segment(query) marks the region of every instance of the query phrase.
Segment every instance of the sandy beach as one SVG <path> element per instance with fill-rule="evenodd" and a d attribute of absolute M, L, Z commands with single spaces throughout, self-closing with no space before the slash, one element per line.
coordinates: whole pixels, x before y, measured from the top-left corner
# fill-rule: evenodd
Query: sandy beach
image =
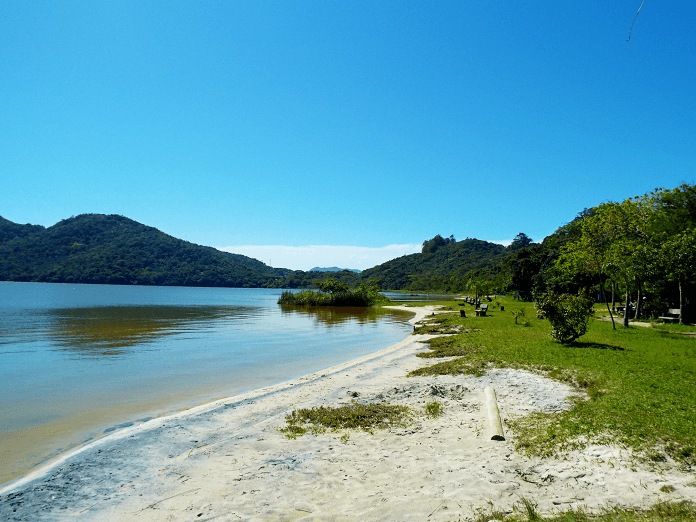
<path fill-rule="evenodd" d="M 627 449 L 595 445 L 557 459 L 528 458 L 514 451 L 515 435 L 505 425 L 506 419 L 536 411 L 558 412 L 571 406 L 567 399 L 578 393 L 568 386 L 531 372 L 511 369 L 493 369 L 483 376 L 405 377 L 408 372 L 433 362 L 416 356 L 430 336 L 414 335 L 382 351 L 292 381 L 211 403 L 122 430 L 92 442 L 0 491 L 0 516 L 7 520 L 141 520 L 145 521 L 214 520 L 454 520 L 470 518 L 491 503 L 498 509 L 509 510 L 524 497 L 537 503 L 541 512 L 580 507 L 592 510 L 611 505 L 644 507 L 663 500 L 696 499 L 695 474 L 668 461 L 655 470 L 636 464 Z M 414 412 L 411 423 L 373 432 L 347 431 L 307 434 L 292 441 L 279 431 L 292 409 L 345 404 L 354 401 L 408 405 Z M 483 389 L 489 386 L 496 390 L 506 441 L 492 441 Z M 433 418 L 424 414 L 425 403 L 436 400 L 442 405 L 443 414 Z M 433 311 L 429 309 L 408 308 L 416 313 L 414 323 Z M 672 485 L 675 491 L 664 493 L 660 487 Z"/>

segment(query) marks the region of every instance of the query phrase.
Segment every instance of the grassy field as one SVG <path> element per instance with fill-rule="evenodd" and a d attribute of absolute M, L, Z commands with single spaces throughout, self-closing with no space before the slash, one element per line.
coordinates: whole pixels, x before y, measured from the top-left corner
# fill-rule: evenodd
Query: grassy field
<path fill-rule="evenodd" d="M 444 359 L 413 374 L 481 374 L 491 367 L 518 367 L 543 372 L 551 378 L 570 383 L 586 391 L 590 400 L 579 400 L 572 410 L 558 414 L 538 414 L 513 420 L 510 427 L 518 434 L 518 450 L 531 455 L 548 456 L 581 447 L 589 442 L 610 442 L 635 449 L 637 457 L 659 464 L 668 455 L 683 466 L 696 465 L 696 338 L 669 332 L 678 328 L 617 327 L 614 331 L 610 322 L 594 320 L 586 334 L 573 344 L 563 345 L 551 340 L 549 321 L 538 319 L 532 303 L 519 302 L 507 297 L 500 297 L 490 304 L 487 317 L 474 317 L 472 305 L 459 306 L 454 300 L 435 303 L 452 312 L 431 318 L 432 322 L 417 329 L 418 333 L 449 333 L 454 335 L 434 339 L 422 356 Z M 466 309 L 467 318 L 458 317 L 460 308 Z M 691 331 L 691 327 L 685 327 L 678 330 Z"/>

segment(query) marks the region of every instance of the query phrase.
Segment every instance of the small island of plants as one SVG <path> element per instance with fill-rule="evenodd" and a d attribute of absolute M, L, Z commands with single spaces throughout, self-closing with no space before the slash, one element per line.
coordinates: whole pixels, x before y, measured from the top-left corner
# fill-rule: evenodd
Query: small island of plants
<path fill-rule="evenodd" d="M 295 293 L 284 290 L 277 304 L 286 305 L 329 306 L 342 306 L 365 307 L 386 303 L 391 300 L 379 293 L 379 287 L 375 284 L 369 284 L 361 283 L 357 288 L 350 290 L 348 285 L 331 278 L 322 282 L 318 282 L 317 286 L 320 291 L 306 291 Z"/>

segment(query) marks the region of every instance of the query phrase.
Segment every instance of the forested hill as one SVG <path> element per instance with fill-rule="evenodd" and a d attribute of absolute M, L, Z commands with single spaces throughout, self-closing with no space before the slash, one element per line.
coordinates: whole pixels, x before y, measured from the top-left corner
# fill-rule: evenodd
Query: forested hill
<path fill-rule="evenodd" d="M 128 284 L 178 286 L 256 287 L 273 285 L 293 271 L 288 269 L 274 269 L 257 260 L 190 243 L 170 236 L 156 229 L 119 215 L 86 214 L 64 220 L 49 228 L 33 225 L 19 225 L 0 217 L 0 280 L 69 283 Z"/>
<path fill-rule="evenodd" d="M 24 225 L 17 224 L 0 217 L 0 244 L 15 238 L 22 238 L 32 234 L 41 232 L 46 229 L 41 226 L 28 224 Z"/>
<path fill-rule="evenodd" d="M 460 291 L 464 285 L 464 277 L 470 271 L 499 265 L 508 252 L 504 246 L 476 239 L 467 239 L 458 242 L 452 237 L 445 239 L 439 236 L 424 242 L 422 252 L 401 257 L 363 271 L 359 276 L 364 280 L 377 280 L 381 289 L 411 289 L 426 290 L 430 289 Z"/>

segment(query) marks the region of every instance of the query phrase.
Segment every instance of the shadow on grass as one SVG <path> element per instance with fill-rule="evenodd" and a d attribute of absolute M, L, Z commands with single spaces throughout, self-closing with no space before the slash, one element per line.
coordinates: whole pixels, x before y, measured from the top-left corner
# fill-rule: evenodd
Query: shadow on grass
<path fill-rule="evenodd" d="M 620 351 L 624 351 L 627 349 L 620 346 L 616 346 L 607 344 L 594 342 L 589 342 L 577 341 L 566 345 L 574 348 L 595 349 L 607 350 Z"/>

